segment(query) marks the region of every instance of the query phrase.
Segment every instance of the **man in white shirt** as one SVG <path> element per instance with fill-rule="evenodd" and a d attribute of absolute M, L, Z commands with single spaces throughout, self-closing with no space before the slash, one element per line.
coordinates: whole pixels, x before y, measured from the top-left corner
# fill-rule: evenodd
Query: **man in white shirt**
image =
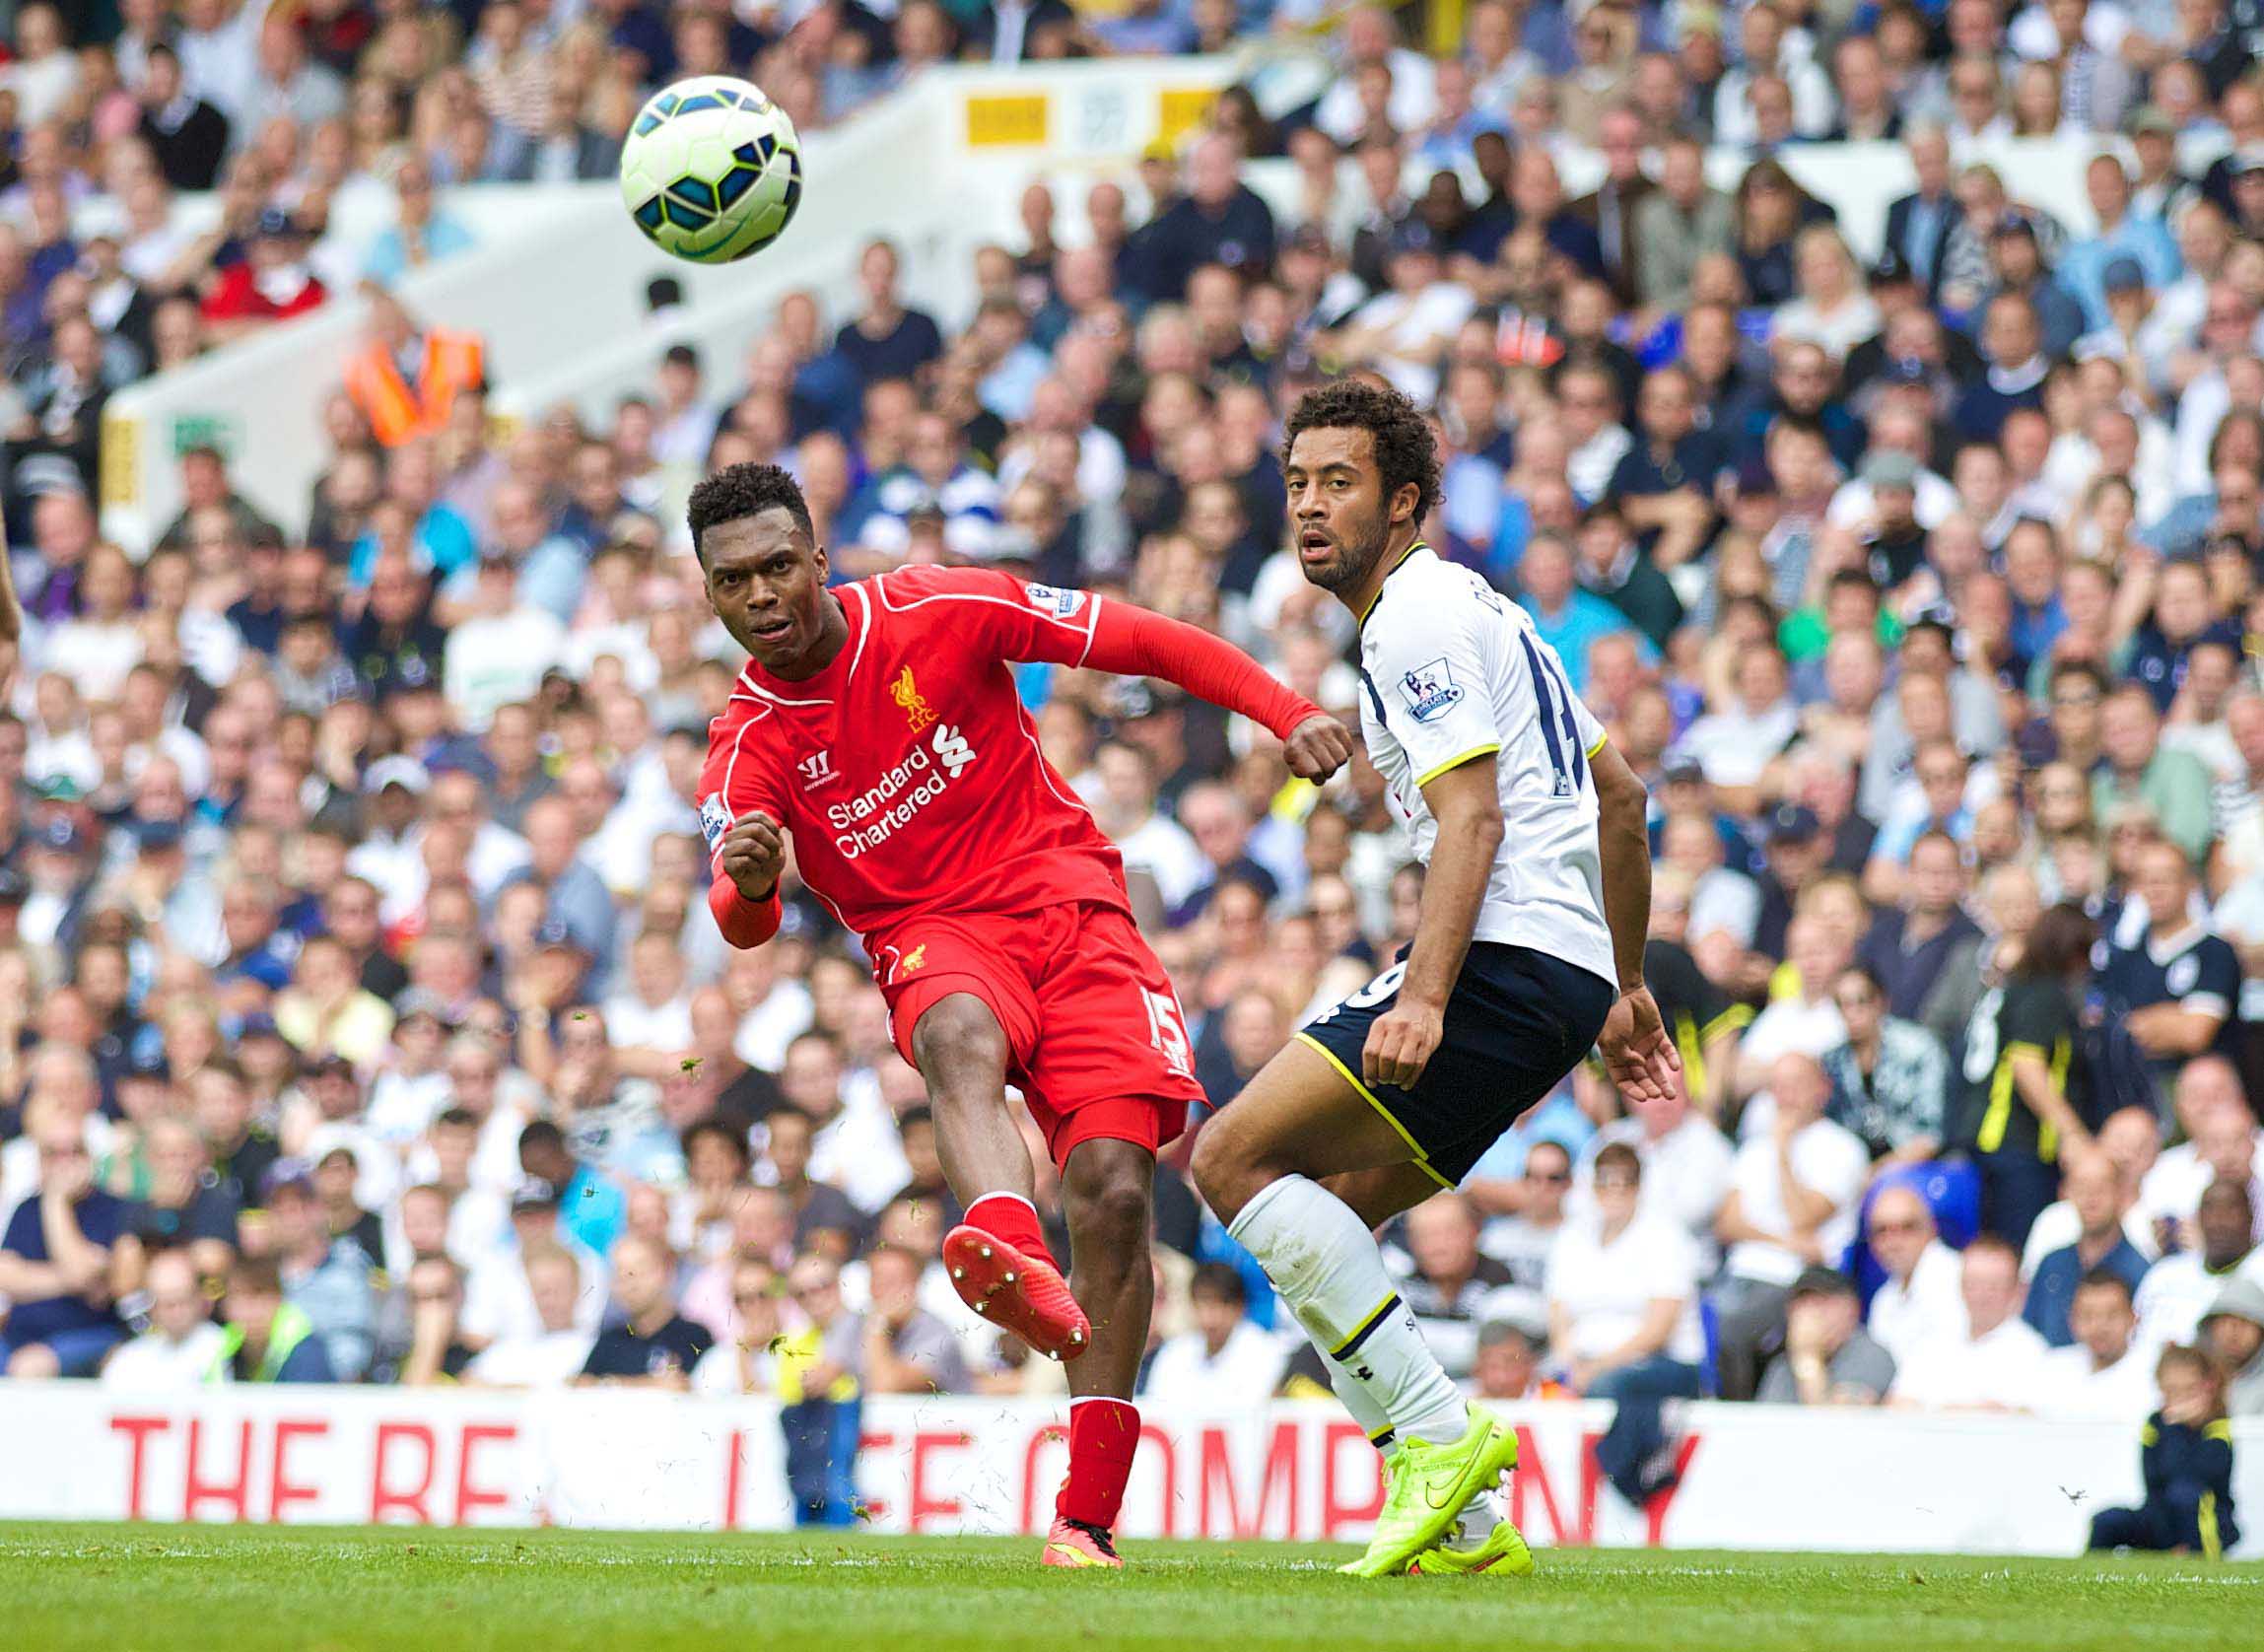
<path fill-rule="evenodd" d="M 1260 1404 L 1275 1392 L 1286 1361 L 1283 1345 L 1246 1317 L 1246 1291 L 1237 1270 L 1221 1262 L 1199 1265 L 1191 1282 L 1191 1305 L 1196 1328 L 1166 1341 L 1151 1360 L 1140 1396 L 1153 1407 L 1204 1410 Z"/>
<path fill-rule="evenodd" d="M 1822 1117 L 1830 1085 L 1819 1063 L 1810 1054 L 1788 1053 L 1778 1058 L 1768 1073 L 1775 1114 L 1768 1131 L 1744 1142 L 1733 1159 L 1729 1194 L 1716 1220 L 1716 1236 L 1727 1249 L 1725 1280 L 1718 1293 L 1720 1385 L 1723 1399 L 1751 1399 L 1765 1360 L 1782 1338 L 1789 1288 L 1808 1265 L 1836 1266 L 1855 1235 L 1860 1198 L 1869 1178 L 1870 1154 L 1859 1136 Z"/>
<path fill-rule="evenodd" d="M 630 948 L 629 990 L 607 997 L 601 1008 L 621 1072 L 657 1080 L 674 1076 L 692 1041 L 690 995 L 683 953 L 675 937 L 658 929 L 638 935 Z"/>
<path fill-rule="evenodd" d="M 1144 749 L 1127 742 L 1112 741 L 1100 747 L 1095 760 L 1103 793 L 1095 808 L 1096 820 L 1118 849 L 1128 873 L 1143 870 L 1152 880 L 1167 911 L 1188 900 L 1211 878 L 1211 869 L 1191 834 L 1180 823 L 1157 810 L 1155 761 Z"/>
<path fill-rule="evenodd" d="M 2218 1179 L 2237 1181 L 2249 1188 L 2252 1206 L 2264 1193 L 2255 1176 L 2259 1131 L 2247 1106 L 2237 1070 L 2225 1058 L 2212 1054 L 2193 1059 L 2179 1072 L 2173 1094 L 2175 1110 L 2190 1139 L 2161 1152 L 2140 1189 L 2140 1203 L 2150 1223 L 2165 1226 L 2190 1249 L 2194 1243 L 2191 1228 L 2203 1191 Z"/>
<path fill-rule="evenodd" d="M 468 611 L 452 626 L 444 655 L 444 692 L 465 730 L 484 733 L 498 707 L 531 698 L 546 672 L 565 656 L 566 629 L 552 613 L 518 599 L 515 565 L 510 550 L 493 543 L 480 556 L 467 594 Z"/>
<path fill-rule="evenodd" d="M 1957 1333 L 1963 1322 L 1958 1255 L 1940 1239 L 1931 1211 L 1921 1194 L 1905 1185 L 1885 1187 L 1872 1203 L 1868 1226 L 1871 1251 L 1888 1276 L 1872 1300 L 1868 1322 L 1872 1337 L 1901 1364 L 1921 1343 Z"/>
<path fill-rule="evenodd" d="M 480 1386 L 544 1389 L 565 1387 L 583 1369 L 594 1338 L 594 1331 L 577 1323 L 583 1272 L 574 1255 L 561 1245 L 539 1241 L 523 1250 L 523 1273 L 538 1322 L 497 1337 L 467 1367 L 466 1381 Z"/>
<path fill-rule="evenodd" d="M 2119 1109 L 2102 1122 L 2094 1141 L 2115 1169 L 2123 1233 L 2135 1249 L 2151 1261 L 2161 1256 L 2161 1237 L 2141 1196 L 2147 1175 L 2158 1161 L 2161 1126 L 2155 1114 L 2148 1108 L 2133 1106 Z M 2023 1249 L 2023 1276 L 2031 1277 L 2043 1258 L 2078 1241 L 2082 1224 L 2071 1203 L 2064 1197 L 2041 1210 Z"/>
<path fill-rule="evenodd" d="M 213 1322 L 186 1250 L 167 1250 L 151 1258 L 145 1282 L 151 1301 L 152 1329 L 116 1349 L 103 1368 L 101 1378 L 103 1387 L 147 1393 L 190 1391 L 202 1386 L 220 1358 L 225 1339 L 222 1328 Z"/>
<path fill-rule="evenodd" d="M 2033 1406 L 2041 1387 L 2047 1344 L 2019 1315 L 2024 1296 L 2017 1252 L 2001 1238 L 1985 1234 L 1976 1237 L 1964 1252 L 1960 1284 L 1966 1319 L 1952 1334 L 1927 1340 L 1898 1360 L 1898 1375 L 1889 1396 L 1890 1405 L 1911 1409 L 2013 1411 Z"/>
<path fill-rule="evenodd" d="M 813 1031 L 798 1036 L 789 1047 L 779 1080 L 787 1100 L 808 1115 L 815 1124 L 808 1173 L 814 1180 L 835 1185 L 866 1215 L 876 1214 L 912 1178 L 894 1119 L 869 1073 L 859 1083 L 848 1073 L 840 1043 L 827 1033 Z"/>
<path fill-rule="evenodd" d="M 1720 1257 L 1713 1226 L 1731 1186 L 1732 1146 L 1714 1123 L 1691 1109 L 1685 1088 L 1678 1086 L 1668 1100 L 1652 1102 L 1633 1115 L 1603 1127 L 1583 1150 L 1574 1177 L 1571 1205 L 1576 1216 L 1593 1212 L 1593 1179 L 1597 1153 L 1616 1141 L 1635 1149 L 1643 1165 L 1643 1214 L 1664 1217 L 1685 1232 L 1692 1242 L 1698 1277 L 1709 1276 Z"/>
<path fill-rule="evenodd" d="M 2238 1273 L 2264 1282 L 2264 1251 L 2253 1245 L 2253 1202 L 2246 1184 L 2220 1178 L 2202 1193 L 2194 1224 L 2198 1229 L 2199 1248 L 2177 1252 L 2155 1264 L 2139 1286 L 2136 1300 L 2140 1342 L 2155 1353 L 2171 1342 L 2192 1342 L 2200 1322 L 2226 1283 Z"/>
<path fill-rule="evenodd" d="M 1833 986 L 1853 958 L 1844 936 L 1813 915 L 1793 919 L 1786 930 L 1786 956 L 1799 977 L 1796 991 L 1769 1003 L 1747 1030 L 1739 1050 L 1737 1086 L 1742 1093 L 1751 1094 L 1776 1070 L 1784 1055 L 1795 1054 L 1818 1058 L 1847 1041 L 1846 1025 L 1833 995 Z M 1768 1119 L 1749 1106 L 1740 1126 L 1740 1137 L 1749 1139 L 1768 1126 Z"/>
<path fill-rule="evenodd" d="M 2136 1339 L 2136 1318 L 2129 1284 L 2108 1270 L 2100 1269 L 2088 1273 L 2078 1285 L 2070 1313 L 2070 1327 L 2078 1341 L 2069 1346 L 2051 1349 L 2044 1355 L 2042 1380 L 2032 1409 L 2044 1416 L 2108 1421 L 2135 1428 L 2144 1421 L 2158 1401 L 2154 1364 Z"/>

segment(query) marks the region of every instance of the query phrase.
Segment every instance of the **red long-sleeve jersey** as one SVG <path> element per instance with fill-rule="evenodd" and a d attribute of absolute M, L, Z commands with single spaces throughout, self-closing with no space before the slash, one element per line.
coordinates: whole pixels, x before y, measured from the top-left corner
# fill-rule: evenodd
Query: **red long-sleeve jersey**
<path fill-rule="evenodd" d="M 1027 584 L 991 571 L 916 567 L 837 587 L 850 634 L 837 658 L 808 680 L 780 679 L 750 660 L 710 733 L 710 751 L 699 787 L 701 819 L 712 857 L 711 911 L 734 945 L 756 946 L 776 930 L 777 902 L 748 903 L 720 869 L 720 844 L 734 819 L 757 809 L 789 830 L 800 879 L 847 927 L 869 939 L 913 915 L 940 913 L 1017 915 L 1078 900 L 1128 909 L 1120 857 L 1081 802 L 1042 756 L 1033 723 L 1017 696 L 1010 662 L 1039 661 L 1162 678 L 1254 719 L 1282 738 L 1318 710 L 1231 647 L 1193 627 L 1091 593 Z"/>

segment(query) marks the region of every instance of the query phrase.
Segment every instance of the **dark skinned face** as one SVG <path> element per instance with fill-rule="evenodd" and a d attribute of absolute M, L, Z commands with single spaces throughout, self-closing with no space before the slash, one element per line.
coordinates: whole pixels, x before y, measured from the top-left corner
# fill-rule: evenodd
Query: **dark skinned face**
<path fill-rule="evenodd" d="M 1411 519 L 1418 491 L 1410 482 L 1387 499 L 1376 458 L 1373 433 L 1361 429 L 1316 428 L 1300 432 L 1292 445 L 1285 473 L 1291 528 L 1301 569 L 1310 584 L 1338 594 L 1356 589 L 1383 557 L 1394 529 Z"/>
<path fill-rule="evenodd" d="M 772 507 L 752 516 L 712 525 L 703 536 L 707 594 L 712 607 L 734 640 L 767 670 L 789 679 L 807 676 L 823 666 L 840 645 L 836 633 L 846 628 L 838 605 L 826 595 L 829 561 L 783 507 Z"/>

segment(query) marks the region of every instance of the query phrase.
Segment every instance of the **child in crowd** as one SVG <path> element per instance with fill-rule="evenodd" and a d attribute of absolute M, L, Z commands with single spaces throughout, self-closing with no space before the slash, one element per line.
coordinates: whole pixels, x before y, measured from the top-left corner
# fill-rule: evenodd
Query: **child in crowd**
<path fill-rule="evenodd" d="M 2199 1553 L 2214 1560 L 2239 1541 L 2232 1505 L 2232 1439 L 2226 1407 L 2224 1375 L 2204 1349 L 2174 1344 L 2163 1351 L 2157 1372 L 2162 1398 L 2161 1409 L 2148 1419 L 2141 1436 L 2145 1499 L 2139 1507 L 2105 1509 L 2093 1517 L 2089 1547 L 2093 1550 L 2120 1548 Z"/>

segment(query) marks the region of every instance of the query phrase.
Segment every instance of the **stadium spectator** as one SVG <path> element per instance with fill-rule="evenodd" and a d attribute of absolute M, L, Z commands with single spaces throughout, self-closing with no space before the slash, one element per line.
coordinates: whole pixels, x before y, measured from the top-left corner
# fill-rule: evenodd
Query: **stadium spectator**
<path fill-rule="evenodd" d="M 112 1307 L 112 1273 L 116 1248 L 127 1233 L 131 1206 L 96 1186 L 81 1116 L 59 1097 L 34 1095 L 24 1108 L 23 1136 L 36 1151 L 36 1178 L 0 1232 L 0 1290 L 12 1303 L 0 1328 L 0 1351 L 8 1376 L 28 1378 L 92 1376 L 105 1355 L 127 1336 Z"/>
<path fill-rule="evenodd" d="M 1860 964 L 1840 973 L 1832 997 L 1846 1030 L 1846 1041 L 1824 1052 L 1822 1064 L 1833 1088 L 1826 1116 L 1861 1138 L 1877 1169 L 1930 1160 L 1939 1151 L 1944 1136 L 1944 1110 L 1949 1078 L 1947 1058 L 1933 1034 L 1913 1021 L 1889 1014 L 1887 989 L 1875 970 Z"/>
<path fill-rule="evenodd" d="M 2244 1183 L 2223 1178 L 2210 1183 L 2201 1196 L 2194 1222 L 2196 1247 L 2166 1255 L 2149 1270 L 2140 1287 L 2136 1303 L 2142 1340 L 2156 1351 L 2174 1343 L 2187 1343 L 2221 1289 L 2235 1276 L 2256 1277 L 2264 1269 L 2254 1237 L 2254 1214 L 2251 1194 Z"/>
<path fill-rule="evenodd" d="M 1506 1269 L 1511 1285 L 1536 1293 L 1544 1287 L 1547 1259 L 1566 1218 L 1565 1207 L 1574 1178 L 1571 1153 L 1561 1142 L 1544 1138 L 1530 1143 L 1516 1188 L 1508 1197 L 1497 1199 L 1486 1182 L 1477 1179 L 1465 1186 L 1465 1195 L 1473 1204 L 1490 1212 L 1503 1205 L 1502 1213 L 1490 1213 L 1479 1232 L 1479 1249 Z"/>
<path fill-rule="evenodd" d="M 2076 1341 L 2070 1318 L 2079 1283 L 2100 1270 L 2120 1277 L 2134 1295 L 2150 1265 L 2123 1233 L 2116 1170 L 2102 1149 L 2095 1147 L 2064 1156 L 2061 1189 L 2079 1223 L 2074 1243 L 2045 1255 L 2027 1273 L 2027 1294 L 2022 1315 L 2052 1348 L 2062 1348 Z"/>
<path fill-rule="evenodd" d="M 2046 1343 L 2019 1315 L 2023 1293 L 2018 1254 L 2010 1244 L 1991 1234 L 1979 1235 L 1963 1252 L 1959 1286 L 1964 1311 L 1954 1330 L 1918 1342 L 1900 1357 L 1890 1402 L 1900 1407 L 1937 1410 L 2024 1410 L 2033 1403 L 2043 1372 Z"/>
<path fill-rule="evenodd" d="M 331 1235 L 319 1205 L 310 1169 L 304 1161 L 279 1160 L 262 1178 L 261 1199 L 273 1229 L 271 1243 L 288 1306 L 304 1317 L 312 1335 L 320 1341 L 333 1381 L 359 1381 L 374 1361 L 377 1314 L 372 1262 L 354 1242 Z"/>
<path fill-rule="evenodd" d="M 2092 1519 L 2090 1544 L 2092 1549 L 2169 1549 L 2219 1558 L 2227 1545 L 2239 1542 L 2239 1529 L 2233 1515 L 2233 1446 L 2227 1418 L 2227 1377 L 2205 1351 L 2181 1344 L 2165 1349 L 2159 1365 L 2161 1407 L 2148 1418 L 2141 1436 L 2145 1500 L 2139 1507 L 2103 1509 Z"/>
<path fill-rule="evenodd" d="M 1200 1263 L 1188 1284 L 1194 1327 L 1164 1341 L 1148 1361 L 1139 1392 L 1142 1400 L 1163 1408 L 1201 1407 L 1222 1394 L 1271 1394 L 1279 1384 L 1288 1358 L 1283 1344 L 1247 1318 L 1247 1292 L 1240 1272 L 1229 1264 Z"/>
<path fill-rule="evenodd" d="M 676 1259 L 657 1241 L 633 1234 L 617 1244 L 610 1258 L 615 1299 L 625 1315 L 624 1322 L 599 1334 L 577 1381 L 682 1390 L 688 1386 L 691 1372 L 715 1342 L 711 1333 L 676 1313 L 673 1277 Z"/>
<path fill-rule="evenodd" d="M 2131 1287 L 2122 1275 L 2102 1269 L 2087 1275 L 2077 1283 L 2069 1318 L 2074 1341 L 2045 1354 L 2041 1391 L 2032 1409 L 2042 1415 L 2130 1422 L 2143 1418 L 2155 1404 L 2156 1393 L 2152 1355 L 2138 1341 Z"/>
<path fill-rule="evenodd" d="M 884 1242 L 876 1245 L 868 1257 L 869 1305 L 862 1318 L 862 1381 L 868 1393 L 951 1394 L 968 1392 L 971 1384 L 958 1340 L 944 1322 L 920 1305 L 920 1288 L 926 1258 L 902 1246 Z"/>
<path fill-rule="evenodd" d="M 1957 1254 L 1942 1240 L 1924 1196 L 1908 1186 L 1892 1183 L 1882 1186 L 1870 1205 L 1866 1226 L 1872 1256 L 1887 1276 L 1870 1303 L 1867 1322 L 1873 1338 L 1900 1363 L 1922 1344 L 1952 1333 L 1961 1317 Z"/>
<path fill-rule="evenodd" d="M 326 1383 L 336 1380 L 324 1343 L 306 1312 L 288 1300 L 277 1262 L 271 1257 L 244 1257 L 232 1264 L 222 1304 L 223 1333 L 208 1380 L 250 1382 Z"/>
<path fill-rule="evenodd" d="M 2201 1342 L 2227 1376 L 2227 1405 L 2230 1416 L 2264 1415 L 2264 1282 L 2238 1276 L 2224 1287 L 2199 1325 Z"/>
<path fill-rule="evenodd" d="M 1403 1220 L 1406 1267 L 1393 1269 L 1401 1296 L 1449 1375 L 1458 1379 L 1468 1375 L 1475 1358 L 1475 1331 L 1501 1292 L 1514 1282 L 1508 1268 L 1480 1251 L 1478 1218 L 1468 1201 L 1456 1193 L 1442 1192 L 1406 1212 Z"/>
<path fill-rule="evenodd" d="M 1976 1095 L 1965 1110 L 1982 1178 L 1982 1228 L 2018 1246 L 2024 1243 L 2032 1224 L 2056 1195 L 2056 1161 L 2061 1150 L 2090 1146 L 2092 1137 L 2069 1099 L 2079 1061 L 2074 992 L 2087 967 L 2092 939 L 2092 922 L 2077 908 L 2062 904 L 2045 912 L 2030 930 L 1993 1006 L 1985 999 L 1972 1024 L 1962 1065 Z"/>
<path fill-rule="evenodd" d="M 1672 1484 L 1674 1476 L 1653 1462 L 1665 1440 L 1661 1411 L 1665 1399 L 1697 1397 L 1703 1341 L 1697 1324 L 1694 1258 L 1683 1232 L 1670 1220 L 1641 1212 L 1642 1160 L 1633 1147 L 1617 1142 L 1599 1153 L 1594 1178 L 1596 1216 L 1565 1229 L 1551 1253 L 1546 1280 L 1552 1359 L 1576 1394 L 1615 1402 L 1612 1424 L 1596 1446 L 1597 1466 L 1626 1499 L 1640 1508 Z"/>
<path fill-rule="evenodd" d="M 1716 1235 L 1725 1248 L 1723 1283 L 1718 1287 L 1720 1384 L 1725 1399 L 1751 1399 L 1765 1360 L 1780 1342 L 1790 1288 L 1804 1268 L 1839 1258 L 1854 1235 L 1860 1198 L 1871 1164 L 1860 1138 L 1821 1116 L 1829 1095 L 1829 1081 L 1814 1057 L 1786 1053 L 1769 1068 L 1768 1124 L 1749 1132 L 1733 1159 L 1730 1190 L 1716 1220 Z"/>
<path fill-rule="evenodd" d="M 1784 1350 L 1769 1363 L 1754 1399 L 1762 1403 L 1813 1406 L 1873 1406 L 1883 1404 L 1893 1383 L 1896 1367 L 1892 1356 L 1863 1329 L 1861 1300 L 1851 1280 L 1832 1269 L 1811 1268 L 1796 1280 L 1788 1300 Z"/>
<path fill-rule="evenodd" d="M 101 1368 L 104 1387 L 135 1393 L 185 1392 L 206 1384 L 221 1355 L 225 1332 L 212 1318 L 196 1270 L 183 1252 L 166 1252 L 151 1259 L 144 1287 L 149 1301 L 150 1328 L 115 1349 Z"/>

